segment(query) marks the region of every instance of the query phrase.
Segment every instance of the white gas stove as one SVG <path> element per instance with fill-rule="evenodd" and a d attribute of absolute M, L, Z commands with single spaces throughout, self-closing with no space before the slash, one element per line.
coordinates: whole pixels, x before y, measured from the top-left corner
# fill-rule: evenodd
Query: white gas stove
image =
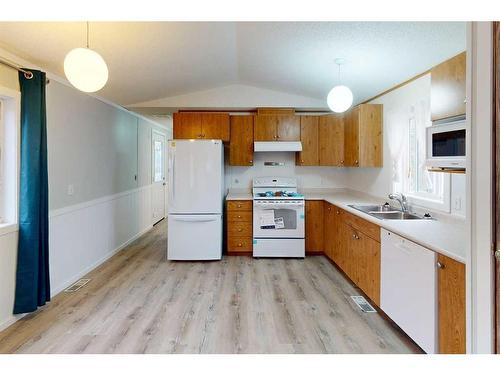
<path fill-rule="evenodd" d="M 305 257 L 305 205 L 304 196 L 297 192 L 297 182 L 295 178 L 273 177 L 262 177 L 253 179 L 253 257 Z"/>

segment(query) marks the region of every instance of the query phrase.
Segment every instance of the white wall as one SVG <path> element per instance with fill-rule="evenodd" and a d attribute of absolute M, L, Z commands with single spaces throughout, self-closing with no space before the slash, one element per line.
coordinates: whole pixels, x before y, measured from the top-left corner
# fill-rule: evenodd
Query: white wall
<path fill-rule="evenodd" d="M 284 107 L 326 109 L 326 100 L 291 94 L 283 92 L 255 87 L 253 86 L 235 84 L 201 91 L 134 104 L 127 107 L 143 111 L 153 113 L 157 112 L 160 113 L 170 112 L 179 108 L 194 108 L 198 109 L 209 108 L 223 108 L 227 109 L 236 108 L 276 107 Z"/>
<path fill-rule="evenodd" d="M 349 188 L 358 189 L 361 185 L 364 191 L 375 196 L 385 197 L 391 192 L 400 190 L 402 167 L 399 163 L 401 154 L 405 152 L 404 147 L 404 140 L 408 138 L 407 126 L 408 122 L 407 114 L 411 108 L 419 103 L 428 107 L 430 125 L 430 92 L 431 86 L 430 73 L 382 96 L 370 103 L 377 104 L 383 104 L 383 117 L 384 121 L 383 130 L 383 168 L 354 168 L 350 170 L 349 179 Z M 465 175 L 453 175 L 451 179 L 451 214 L 465 217 L 466 200 L 465 187 Z M 445 178 L 450 178 L 448 174 Z"/>
<path fill-rule="evenodd" d="M 290 177 L 295 176 L 298 180 L 298 184 L 300 188 L 341 188 L 346 187 L 346 181 L 348 174 L 348 169 L 328 167 L 309 167 L 295 166 L 295 153 L 285 152 L 259 152 L 254 154 L 253 167 L 243 167 L 229 166 L 227 163 L 228 159 L 226 156 L 226 164 L 225 168 L 226 178 L 226 187 L 234 189 L 251 189 L 253 177 L 274 176 L 285 176 Z M 283 162 L 285 166 L 264 166 L 265 161 L 279 162 Z"/>
<path fill-rule="evenodd" d="M 49 172 L 49 218 L 50 270 L 51 288 L 54 295 L 91 270 L 150 228 L 152 224 L 151 193 L 151 133 L 154 128 L 169 137 L 171 130 L 116 106 L 110 105 L 52 79 L 47 89 L 48 166 Z M 12 313 L 15 289 L 15 274 L 17 254 L 17 231 L 0 236 L 0 331 L 17 319 Z M 0 66 L 0 84 L 18 90 L 16 71 Z M 73 185 L 74 193 L 68 195 L 68 185 Z"/>

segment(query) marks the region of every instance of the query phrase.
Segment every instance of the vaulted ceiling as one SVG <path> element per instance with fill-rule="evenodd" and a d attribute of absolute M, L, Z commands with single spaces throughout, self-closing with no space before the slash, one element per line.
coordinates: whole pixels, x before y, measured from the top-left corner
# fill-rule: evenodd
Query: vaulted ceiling
<path fill-rule="evenodd" d="M 356 102 L 360 102 L 418 74 L 465 49 L 465 23 L 450 22 L 275 22 L 96 22 L 90 24 L 90 47 L 100 53 L 107 62 L 110 74 L 108 83 L 99 95 L 119 104 L 128 105 L 234 84 L 254 86 L 319 99 L 325 98 L 330 88 L 339 81 L 334 59 L 339 57 L 347 60 L 341 71 L 342 82 L 352 88 Z M 23 23 L 19 22 L 0 22 L 0 47 L 63 77 L 63 63 L 65 54 L 74 47 L 85 46 L 85 23 L 63 22 Z"/>

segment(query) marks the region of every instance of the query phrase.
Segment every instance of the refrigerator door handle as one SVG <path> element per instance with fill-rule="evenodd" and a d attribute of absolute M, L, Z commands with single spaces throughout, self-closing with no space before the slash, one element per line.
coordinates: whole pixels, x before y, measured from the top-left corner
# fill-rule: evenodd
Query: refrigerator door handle
<path fill-rule="evenodd" d="M 172 220 L 184 222 L 209 222 L 216 221 L 220 218 L 218 216 L 214 217 L 198 216 L 200 217 L 194 216 L 181 216 L 171 215 Z"/>
<path fill-rule="evenodd" d="M 170 155 L 169 156 L 169 188 L 170 186 L 169 193 L 169 205 L 173 206 L 175 202 L 175 153 L 170 147 L 169 151 Z"/>

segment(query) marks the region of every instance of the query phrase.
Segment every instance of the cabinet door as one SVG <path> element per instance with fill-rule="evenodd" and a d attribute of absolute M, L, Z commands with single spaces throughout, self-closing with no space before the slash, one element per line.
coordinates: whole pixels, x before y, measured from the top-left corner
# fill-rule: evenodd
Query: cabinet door
<path fill-rule="evenodd" d="M 346 166 L 355 167 L 359 166 L 359 108 L 355 107 L 344 116 L 344 165 Z"/>
<path fill-rule="evenodd" d="M 466 93 L 466 51 L 440 64 L 431 69 L 431 117 L 433 121 L 461 115 L 465 115 L 466 107 L 465 103 Z"/>
<path fill-rule="evenodd" d="M 319 131 L 319 164 L 323 166 L 337 166 L 339 167 L 344 165 L 344 121 L 342 115 L 327 115 L 325 116 L 320 116 L 318 125 Z"/>
<path fill-rule="evenodd" d="M 254 116 L 249 115 L 247 116 L 230 116 L 230 153 L 229 164 L 237 166 L 249 166 L 253 165 L 253 136 Z"/>
<path fill-rule="evenodd" d="M 255 117 L 254 128 L 254 141 L 277 141 L 277 130 L 278 116 L 274 115 L 258 115 Z"/>
<path fill-rule="evenodd" d="M 331 233 L 330 235 L 333 239 L 333 241 L 331 253 L 332 259 L 341 269 L 346 266 L 347 257 L 345 252 L 346 250 L 344 242 L 341 234 L 342 216 L 342 210 L 335 206 L 332 206 L 332 217 L 330 220 L 330 226 L 327 230 Z"/>
<path fill-rule="evenodd" d="M 229 141 L 229 113 L 201 113 L 201 133 L 203 139 L 220 139 L 224 141 Z"/>
<path fill-rule="evenodd" d="M 465 353 L 466 349 L 466 341 L 465 294 L 465 265 L 452 259 L 442 255 L 438 255 L 438 313 L 439 345 L 439 352 L 443 354 L 456 354 Z"/>
<path fill-rule="evenodd" d="M 342 245 L 340 250 L 341 252 L 339 256 L 339 262 L 338 264 L 344 272 L 353 282 L 357 284 L 357 280 L 356 265 L 358 261 L 355 257 L 359 256 L 359 252 L 354 248 L 356 244 L 354 242 L 353 236 L 356 232 L 354 229 L 343 221 L 340 224 L 340 241 Z"/>
<path fill-rule="evenodd" d="M 300 120 L 299 116 L 292 115 L 282 116 L 277 116 L 277 137 L 278 141 L 300 141 Z"/>
<path fill-rule="evenodd" d="M 357 128 L 359 131 L 359 144 L 358 155 L 359 167 L 382 167 L 383 163 L 383 138 L 382 134 L 383 128 L 383 123 L 382 119 L 383 113 L 383 106 L 378 104 L 364 104 L 359 106 L 359 124 Z"/>
<path fill-rule="evenodd" d="M 337 260 L 333 257 L 335 242 L 335 235 L 331 229 L 335 227 L 334 206 L 329 203 L 325 202 L 324 205 L 324 241 L 325 255 L 337 264 Z"/>
<path fill-rule="evenodd" d="M 298 153 L 296 157 L 296 164 L 304 166 L 315 166 L 319 165 L 319 116 L 300 116 L 300 138 L 302 145 L 303 151 Z"/>
<path fill-rule="evenodd" d="M 181 113 L 174 113 L 173 125 L 174 139 L 198 139 L 202 138 L 201 119 L 201 113 L 179 112 Z"/>
<path fill-rule="evenodd" d="M 380 305 L 380 243 L 367 236 L 363 232 L 355 231 L 357 236 L 353 238 L 353 251 L 355 254 L 354 258 L 356 261 L 354 274 L 355 274 L 356 283 L 360 289 L 364 291 L 366 294 L 375 304 Z"/>
<path fill-rule="evenodd" d="M 307 200 L 305 206 L 305 223 L 306 227 L 305 242 L 305 247 L 307 252 L 324 252 L 324 220 L 323 201 L 319 200 L 315 201 L 311 200 Z"/>

